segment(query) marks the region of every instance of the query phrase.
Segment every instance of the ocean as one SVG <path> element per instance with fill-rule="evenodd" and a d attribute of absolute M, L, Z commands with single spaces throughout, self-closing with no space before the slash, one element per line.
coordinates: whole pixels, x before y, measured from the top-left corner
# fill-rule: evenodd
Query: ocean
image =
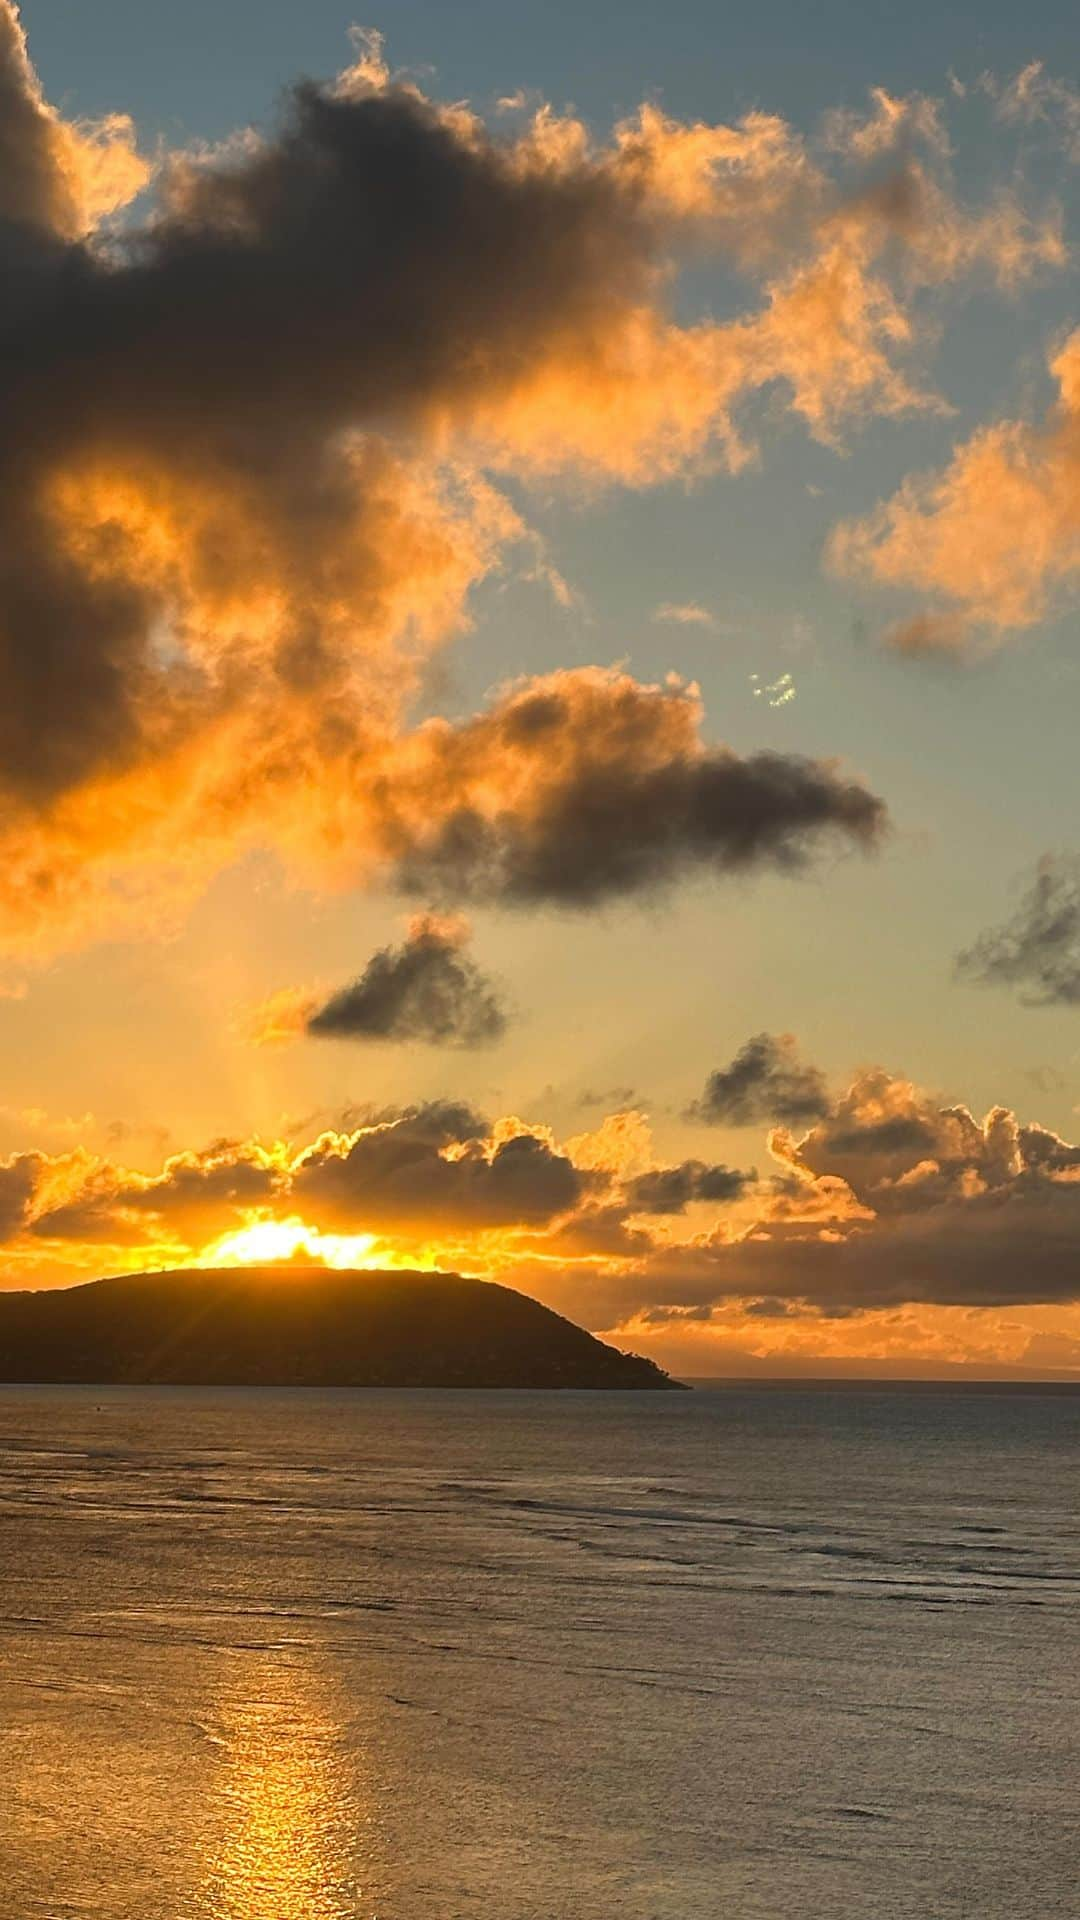
<path fill-rule="evenodd" d="M 74 1389 L 0 1389 L 0 1912 L 5 1920 L 722 1920 L 1044 1920 L 1080 1914 L 1080 1399 L 1068 1393 L 737 1389 L 679 1395 Z"/>

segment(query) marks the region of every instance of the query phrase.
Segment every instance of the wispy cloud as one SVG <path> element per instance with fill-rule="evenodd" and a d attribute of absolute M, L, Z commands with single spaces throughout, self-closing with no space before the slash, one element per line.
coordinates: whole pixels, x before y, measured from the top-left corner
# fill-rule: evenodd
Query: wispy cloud
<path fill-rule="evenodd" d="M 716 623 L 714 615 L 706 606 L 697 602 L 674 603 L 664 602 L 654 608 L 652 617 L 654 622 L 690 626 L 714 627 Z"/>
<path fill-rule="evenodd" d="M 942 472 L 908 478 L 894 496 L 867 515 L 836 527 L 827 554 L 835 572 L 884 587 L 910 589 L 932 596 L 935 604 L 896 625 L 888 638 L 901 653 L 963 653 L 980 644 L 1029 627 L 1053 609 L 1058 600 L 1073 602 L 1080 577 L 1080 330 L 1070 336 L 1050 360 L 1060 396 L 1042 424 L 1006 419 L 987 426 L 959 445 Z"/>
<path fill-rule="evenodd" d="M 1080 858 L 1047 854 L 1040 860 L 1032 880 L 1014 915 L 1006 922 L 981 934 L 973 945 L 959 954 L 956 964 L 959 979 L 987 986 L 1010 986 L 1019 989 L 1021 1001 L 1033 1006 L 1080 1005 Z"/>

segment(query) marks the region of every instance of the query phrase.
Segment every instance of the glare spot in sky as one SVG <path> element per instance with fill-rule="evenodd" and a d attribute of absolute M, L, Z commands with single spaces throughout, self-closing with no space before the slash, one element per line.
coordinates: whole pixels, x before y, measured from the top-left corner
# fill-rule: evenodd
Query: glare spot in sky
<path fill-rule="evenodd" d="M 756 699 L 762 699 L 773 709 L 788 705 L 795 700 L 797 691 L 793 678 L 789 672 L 784 672 L 773 682 L 764 682 L 758 674 L 752 672 L 750 679 L 753 695 Z"/>

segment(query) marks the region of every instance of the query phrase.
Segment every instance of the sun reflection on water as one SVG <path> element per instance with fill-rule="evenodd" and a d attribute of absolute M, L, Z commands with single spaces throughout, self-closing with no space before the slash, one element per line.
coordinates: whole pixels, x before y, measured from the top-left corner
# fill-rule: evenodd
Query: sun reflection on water
<path fill-rule="evenodd" d="M 371 1808 L 361 1804 L 353 1755 L 346 1752 L 340 1726 L 315 1697 L 310 1674 L 269 1659 L 244 1675 L 243 1684 L 221 1705 L 211 1737 L 222 1747 L 225 1766 L 223 1832 L 212 1854 L 200 1910 L 206 1920 L 360 1920 L 375 1911 L 374 1898 L 357 1873 L 370 1842 Z"/>

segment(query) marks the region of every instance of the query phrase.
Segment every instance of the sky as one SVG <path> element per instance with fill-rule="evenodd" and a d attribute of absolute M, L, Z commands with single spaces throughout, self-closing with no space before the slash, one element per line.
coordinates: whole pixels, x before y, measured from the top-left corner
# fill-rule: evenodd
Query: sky
<path fill-rule="evenodd" d="M 507 1282 L 680 1373 L 1080 1374 L 1080 873 L 1075 830 L 1080 550 L 1080 328 L 1076 292 L 1080 93 L 1069 72 L 1075 24 L 1065 7 L 765 5 L 731 18 L 705 5 L 397 4 L 361 22 L 339 4 L 0 4 L 0 244 L 7 336 L 0 478 L 0 1040 L 0 1286 L 52 1287 L 123 1270 L 277 1257 L 456 1269 Z"/>

